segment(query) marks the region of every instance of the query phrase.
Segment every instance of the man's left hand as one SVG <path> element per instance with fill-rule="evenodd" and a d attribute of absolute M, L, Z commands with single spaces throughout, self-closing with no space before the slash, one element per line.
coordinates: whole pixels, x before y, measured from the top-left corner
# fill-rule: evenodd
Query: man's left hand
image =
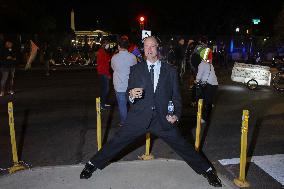
<path fill-rule="evenodd" d="M 167 121 L 171 123 L 172 124 L 174 124 L 178 119 L 179 118 L 175 115 L 172 116 L 168 115 L 166 117 Z"/>

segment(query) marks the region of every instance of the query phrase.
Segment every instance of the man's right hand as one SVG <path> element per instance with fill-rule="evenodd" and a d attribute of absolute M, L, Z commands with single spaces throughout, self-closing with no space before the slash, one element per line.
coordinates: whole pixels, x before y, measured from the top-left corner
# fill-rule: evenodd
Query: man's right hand
<path fill-rule="evenodd" d="M 142 98 L 143 94 L 143 88 L 134 88 L 130 90 L 129 93 L 130 98 L 134 99 L 137 98 Z"/>

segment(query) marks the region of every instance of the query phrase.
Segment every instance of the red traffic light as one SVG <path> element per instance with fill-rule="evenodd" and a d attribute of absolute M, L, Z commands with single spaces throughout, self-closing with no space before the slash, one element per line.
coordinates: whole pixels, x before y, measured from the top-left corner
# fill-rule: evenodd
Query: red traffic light
<path fill-rule="evenodd" d="M 144 22 L 145 21 L 145 17 L 144 16 L 140 16 L 139 19 L 140 22 Z"/>

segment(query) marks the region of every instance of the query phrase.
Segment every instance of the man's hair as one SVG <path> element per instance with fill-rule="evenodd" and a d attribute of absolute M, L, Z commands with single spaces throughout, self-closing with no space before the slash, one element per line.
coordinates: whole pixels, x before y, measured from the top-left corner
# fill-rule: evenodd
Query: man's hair
<path fill-rule="evenodd" d="M 119 47 L 124 49 L 128 49 L 129 45 L 129 40 L 127 36 L 121 36 L 118 41 L 118 43 Z"/>
<path fill-rule="evenodd" d="M 186 41 L 185 40 L 184 37 L 179 37 L 177 41 L 180 42 L 182 40 Z"/>
<path fill-rule="evenodd" d="M 154 36 L 147 36 L 149 37 L 145 37 L 143 40 L 143 44 L 145 41 L 145 40 L 150 39 L 156 40 L 154 41 L 158 44 L 156 45 L 159 46 L 159 40 Z"/>
<path fill-rule="evenodd" d="M 209 43 L 208 42 L 208 38 L 205 36 L 201 36 L 199 40 L 201 42 L 205 44 Z"/>

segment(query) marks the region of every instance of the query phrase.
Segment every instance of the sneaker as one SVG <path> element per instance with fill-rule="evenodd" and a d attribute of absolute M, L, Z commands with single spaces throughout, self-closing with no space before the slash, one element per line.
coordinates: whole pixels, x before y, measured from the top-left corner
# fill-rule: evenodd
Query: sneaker
<path fill-rule="evenodd" d="M 4 96 L 4 92 L 0 92 L 0 96 Z"/>
<path fill-rule="evenodd" d="M 109 107 L 101 107 L 101 111 L 108 110 L 111 108 Z"/>
<path fill-rule="evenodd" d="M 13 89 L 12 91 L 11 89 L 8 93 L 11 95 L 15 94 L 14 93 Z"/>
<path fill-rule="evenodd" d="M 201 119 L 201 124 L 203 124 L 207 122 L 203 119 Z"/>
<path fill-rule="evenodd" d="M 108 104 L 103 104 L 105 105 L 101 105 L 101 110 L 107 110 L 111 108 L 112 107 Z"/>

